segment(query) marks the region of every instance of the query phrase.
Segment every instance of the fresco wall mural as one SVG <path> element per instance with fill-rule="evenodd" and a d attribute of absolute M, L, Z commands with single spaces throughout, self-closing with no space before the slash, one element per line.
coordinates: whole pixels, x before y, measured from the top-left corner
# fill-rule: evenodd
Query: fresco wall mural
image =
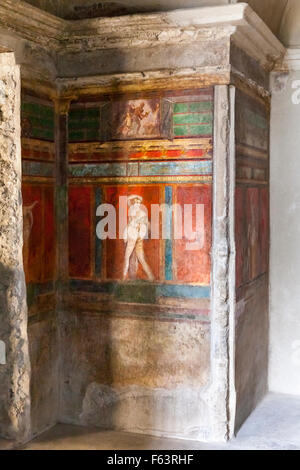
<path fill-rule="evenodd" d="M 269 122 L 266 108 L 247 96 L 239 92 L 237 96 L 237 113 L 238 113 L 236 134 L 237 138 L 237 158 L 236 179 L 237 183 L 236 194 L 236 233 L 237 253 L 236 266 L 237 288 L 256 279 L 261 275 L 268 272 L 269 230 L 269 157 L 268 153 L 269 143 Z"/>
<path fill-rule="evenodd" d="M 200 299 L 198 314 L 209 314 L 211 229 L 212 203 L 211 185 L 212 177 L 212 141 L 213 89 L 204 89 L 156 94 L 115 97 L 95 103 L 80 103 L 72 105 L 69 118 L 69 184 L 69 270 L 71 290 L 86 289 L 111 295 L 121 302 L 129 303 L 158 304 L 172 298 L 181 299 L 183 307 L 191 304 L 191 299 Z M 174 203 L 182 208 L 189 204 L 194 206 L 192 213 L 194 231 L 196 223 L 196 204 L 204 205 L 204 242 L 200 249 L 186 250 L 187 239 L 176 240 L 172 237 L 164 240 L 161 235 L 154 240 L 149 233 L 146 240 L 140 237 L 130 238 L 130 222 L 132 227 L 138 218 L 138 205 L 143 206 L 146 213 L 140 212 L 143 230 L 148 231 L 152 205 L 162 205 L 172 207 Z M 101 219 L 96 217 L 97 207 L 101 204 L 112 204 L 116 210 L 116 231 L 119 232 L 119 196 L 127 196 L 129 200 L 127 210 L 129 221 L 127 240 L 122 238 L 101 240 L 96 236 L 96 226 Z M 175 214 L 171 211 L 168 222 L 173 232 Z M 126 289 L 121 286 L 126 280 Z"/>
<path fill-rule="evenodd" d="M 23 182 L 22 188 L 23 202 L 24 234 L 23 259 L 27 286 L 29 308 L 31 313 L 40 311 L 41 303 L 48 304 L 47 309 L 54 309 L 54 284 L 56 272 L 55 212 L 54 195 L 54 170 L 55 160 L 54 137 L 54 108 L 52 103 L 23 93 L 21 121 L 22 127 L 22 160 Z"/>
<path fill-rule="evenodd" d="M 104 393 L 109 403 L 121 403 L 126 394 L 126 409 L 133 411 L 146 395 L 149 399 L 162 388 L 167 387 L 171 396 L 176 396 L 181 386 L 200 391 L 210 382 L 210 361 L 213 129 L 213 88 L 201 89 L 137 93 L 126 95 L 94 96 L 72 103 L 69 114 L 68 175 L 68 246 L 57 247 L 68 252 L 68 280 L 63 292 L 64 323 L 61 328 L 63 372 L 62 383 L 62 419 L 78 423 L 102 425 L 105 413 L 111 414 L 110 405 L 101 402 Z M 267 345 L 269 218 L 269 110 L 263 100 L 236 90 L 236 194 L 235 198 L 236 286 L 236 353 L 237 422 L 242 422 L 247 413 L 245 388 L 251 395 L 263 394 L 266 386 L 267 347 L 255 347 L 258 343 Z M 23 96 L 23 134 L 22 141 L 24 220 L 24 260 L 31 317 L 55 309 L 56 252 L 54 187 L 55 155 L 52 130 L 53 107 L 49 102 L 29 96 Z M 108 214 L 97 210 L 104 205 L 114 208 L 116 236 L 99 237 L 97 229 Z M 189 229 L 197 237 L 192 241 L 187 237 L 184 224 L 187 207 L 193 207 L 186 218 L 192 222 Z M 43 339 L 55 343 L 56 332 L 53 318 L 49 324 L 52 329 Z M 33 360 L 37 362 L 42 337 L 37 341 L 33 338 L 34 349 Z M 158 221 L 158 234 L 153 224 L 153 206 L 163 210 L 155 214 Z M 32 379 L 36 397 L 40 396 L 37 375 Z M 176 237 L 178 219 L 182 222 L 183 236 Z M 140 427 L 145 420 L 142 416 L 132 419 Z M 197 206 L 203 210 L 199 229 Z M 200 407 L 202 402 L 196 398 L 193 406 Z M 126 223 L 120 219 L 125 211 Z M 163 237 L 164 230 L 171 235 Z M 45 119 L 45 128 L 40 124 Z"/>
<path fill-rule="evenodd" d="M 212 212 L 213 88 L 91 97 L 71 104 L 69 116 L 69 202 L 69 285 L 64 297 L 65 322 L 62 331 L 64 373 L 62 392 L 63 418 L 79 424 L 107 425 L 105 416 L 109 416 L 109 427 L 123 429 L 120 419 L 112 411 L 126 406 L 126 414 L 131 413 L 135 429 L 151 429 L 153 418 L 143 416 L 147 400 L 157 400 L 167 413 L 172 413 L 169 400 L 180 400 L 181 387 L 194 389 L 191 409 L 197 409 L 197 414 L 205 413 L 199 394 L 210 379 L 210 314 Z M 115 212 L 113 230 L 118 236 L 98 237 L 98 230 L 107 213 L 97 211 L 105 204 Z M 193 223 L 189 226 L 190 232 L 183 230 L 183 237 L 178 237 L 179 219 L 183 229 L 185 205 L 193 208 L 186 218 Z M 162 208 L 161 212 L 152 213 L 153 207 Z M 203 209 L 198 218 L 197 205 Z M 84 361 L 83 371 L 79 366 Z"/>
<path fill-rule="evenodd" d="M 269 113 L 269 103 L 256 96 L 252 96 L 237 90 L 236 99 L 236 185 L 235 208 L 236 268 L 236 366 L 237 414 L 237 428 L 242 424 L 254 407 L 254 401 L 258 402 L 267 391 L 268 383 L 268 347 L 269 327 L 268 312 L 269 282 L 268 278 L 269 264 Z"/>
<path fill-rule="evenodd" d="M 31 367 L 31 422 L 33 435 L 40 433 L 55 424 L 57 419 L 58 397 L 58 329 L 56 313 L 56 280 L 57 276 L 56 255 L 56 220 L 55 197 L 55 126 L 54 105 L 51 100 L 23 89 L 21 104 L 21 116 L 22 134 L 21 138 L 22 158 L 23 234 L 24 232 L 23 259 L 27 289 L 29 346 Z"/>

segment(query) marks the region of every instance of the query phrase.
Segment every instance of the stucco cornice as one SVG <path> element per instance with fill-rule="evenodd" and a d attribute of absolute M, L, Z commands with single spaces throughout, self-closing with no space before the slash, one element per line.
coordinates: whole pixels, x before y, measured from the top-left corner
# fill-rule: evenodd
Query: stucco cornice
<path fill-rule="evenodd" d="M 59 49 L 62 40 L 64 39 L 67 28 L 67 22 L 30 5 L 20 0 L 1 0 L 0 7 L 0 25 L 1 29 L 14 32 L 19 37 L 52 49 Z"/>
<path fill-rule="evenodd" d="M 299 71 L 300 69 L 300 48 L 291 48 L 287 49 L 286 53 L 282 60 L 277 63 L 276 66 L 275 70 L 278 71 L 282 71 L 286 72 L 291 71 Z"/>
<path fill-rule="evenodd" d="M 284 56 L 286 49 L 266 25 L 260 17 L 246 4 L 232 5 L 233 6 L 237 6 L 241 5 L 243 8 L 243 17 L 240 21 L 233 37 L 234 42 L 242 49 L 259 62 L 266 68 L 272 70 L 276 62 Z"/>
<path fill-rule="evenodd" d="M 200 41 L 217 40 L 225 36 L 231 36 L 236 44 L 265 66 L 272 67 L 275 61 L 284 54 L 285 48 L 255 12 L 247 4 L 242 3 L 225 6 L 191 9 L 151 14 L 141 14 L 112 18 L 103 18 L 68 22 L 68 38 L 64 46 L 64 50 L 70 52 L 87 51 L 106 48 L 151 47 L 162 44 L 169 44 Z"/>
<path fill-rule="evenodd" d="M 59 93 L 62 97 L 71 93 L 78 98 L 80 97 L 114 92 L 117 86 L 118 92 L 130 92 L 169 89 L 172 84 L 178 89 L 183 89 L 195 87 L 203 87 L 210 86 L 212 82 L 216 84 L 228 84 L 230 81 L 230 67 L 219 70 L 213 67 L 173 70 L 154 71 L 139 73 L 133 73 L 106 75 L 102 75 L 70 79 L 66 78 L 58 78 L 56 81 Z"/>
<path fill-rule="evenodd" d="M 109 49 L 147 48 L 167 44 L 178 44 L 221 40 L 225 37 L 231 38 L 238 46 L 267 68 L 272 68 L 274 63 L 284 55 L 285 49 L 265 24 L 247 4 L 242 3 L 223 6 L 180 10 L 151 14 L 137 14 L 119 17 L 71 21 L 61 19 L 29 5 L 20 0 L 1 0 L 0 9 L 0 28 L 12 31 L 21 37 L 48 48 L 57 51 L 60 55 L 81 53 Z"/>

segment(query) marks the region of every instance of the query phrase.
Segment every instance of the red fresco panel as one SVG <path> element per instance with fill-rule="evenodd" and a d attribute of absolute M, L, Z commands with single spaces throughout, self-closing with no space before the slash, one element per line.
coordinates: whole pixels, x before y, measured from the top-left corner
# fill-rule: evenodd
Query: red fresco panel
<path fill-rule="evenodd" d="M 260 237 L 261 259 L 261 274 L 268 272 L 269 254 L 269 188 L 264 188 L 260 190 Z"/>
<path fill-rule="evenodd" d="M 260 273 L 260 255 L 259 232 L 259 227 L 260 223 L 259 218 L 259 188 L 248 188 L 247 193 L 247 230 L 248 248 L 249 270 L 249 280 L 255 279 Z"/>
<path fill-rule="evenodd" d="M 175 250 L 175 280 L 179 282 L 190 283 L 195 283 L 205 285 L 210 285 L 211 265 L 211 239 L 212 217 L 212 190 L 211 185 L 191 186 L 184 185 L 176 189 L 176 202 L 184 208 L 184 204 L 204 204 L 204 221 L 205 237 L 203 249 L 196 251 L 188 251 L 186 247 L 189 240 L 185 237 L 181 240 L 174 240 Z M 196 230 L 196 209 L 194 206 L 193 211 L 193 230 Z"/>
<path fill-rule="evenodd" d="M 69 188 L 69 274 L 71 278 L 89 278 L 91 275 L 91 222 L 91 187 L 76 187 L 74 186 Z"/>
<path fill-rule="evenodd" d="M 245 205 L 245 188 L 236 188 L 235 199 L 235 232 L 236 254 L 236 283 L 237 287 L 241 286 L 248 275 L 249 270 L 248 265 L 247 257 L 248 253 L 247 246 L 246 218 Z"/>
<path fill-rule="evenodd" d="M 41 186 L 24 184 L 22 190 L 23 195 L 24 237 L 24 245 L 23 249 L 24 267 L 27 283 L 35 282 L 36 283 L 42 282 L 43 266 L 43 199 L 42 192 L 43 190 Z"/>
<path fill-rule="evenodd" d="M 44 281 L 49 281 L 55 278 L 56 255 L 55 242 L 55 220 L 54 197 L 54 187 L 45 187 L 44 191 L 45 211 L 44 209 L 45 224 L 45 228 L 44 241 L 45 245 L 44 252 Z"/>

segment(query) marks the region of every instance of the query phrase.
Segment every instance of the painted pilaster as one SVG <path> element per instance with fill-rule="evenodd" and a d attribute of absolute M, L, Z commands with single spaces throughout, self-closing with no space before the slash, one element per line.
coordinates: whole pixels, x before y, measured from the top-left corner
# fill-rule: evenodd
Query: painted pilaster
<path fill-rule="evenodd" d="M 68 167 L 68 116 L 71 98 L 55 101 L 55 117 L 56 139 L 56 206 L 57 228 L 57 255 L 58 277 L 59 286 L 62 287 L 68 276 L 68 225 L 67 221 L 68 205 L 68 177 L 67 173 Z"/>
<path fill-rule="evenodd" d="M 230 423 L 234 401 L 232 386 L 232 372 L 234 358 L 232 349 L 233 341 L 232 335 L 234 330 L 232 326 L 234 302 L 231 300 L 235 284 L 233 264 L 234 260 L 232 233 L 233 222 L 234 180 L 234 175 L 232 159 L 235 154 L 231 151 L 234 146 L 234 122 L 232 114 L 234 99 L 234 89 L 227 86 L 215 86 L 214 152 L 213 156 L 214 166 L 213 193 L 213 235 L 212 258 L 213 262 L 212 271 L 212 329 L 211 352 L 211 387 L 209 391 L 209 395 L 212 402 L 212 436 L 214 440 L 228 440 L 232 434 L 232 427 Z"/>
<path fill-rule="evenodd" d="M 64 315 L 63 314 L 63 298 L 66 287 L 66 283 L 68 278 L 68 245 L 68 173 L 68 122 L 71 99 L 67 98 L 65 99 L 59 99 L 55 101 L 55 126 L 56 174 L 55 202 L 56 212 L 56 236 L 57 258 L 57 278 L 56 301 L 56 308 L 57 320 L 60 327 L 58 331 L 59 341 L 58 339 L 59 349 L 59 377 L 62 377 L 62 355 L 61 351 L 62 347 L 61 337 L 62 333 Z M 61 381 L 59 378 L 59 396 L 61 396 Z"/>

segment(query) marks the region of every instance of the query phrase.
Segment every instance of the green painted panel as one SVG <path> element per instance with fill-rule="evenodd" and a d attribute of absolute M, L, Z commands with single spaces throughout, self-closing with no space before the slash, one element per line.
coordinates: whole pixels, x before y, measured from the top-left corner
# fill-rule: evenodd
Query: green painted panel
<path fill-rule="evenodd" d="M 69 136 L 69 140 L 72 141 L 83 141 L 85 137 L 84 132 L 70 132 Z"/>
<path fill-rule="evenodd" d="M 174 114 L 177 113 L 185 113 L 189 111 L 189 104 L 187 103 L 175 103 L 174 106 Z"/>
<path fill-rule="evenodd" d="M 190 135 L 193 136 L 209 135 L 212 134 L 212 125 L 199 125 L 197 126 L 190 126 Z"/>
<path fill-rule="evenodd" d="M 174 128 L 174 132 L 175 136 L 188 136 L 190 134 L 189 130 L 189 126 L 175 126 Z"/>
<path fill-rule="evenodd" d="M 212 114 L 210 113 L 203 113 L 205 114 L 199 113 L 192 113 L 190 114 L 184 114 L 174 115 L 174 125 L 181 124 L 179 125 L 190 124 L 197 124 L 208 123 L 212 122 Z"/>
<path fill-rule="evenodd" d="M 189 107 L 189 111 L 192 112 L 196 112 L 211 111 L 213 108 L 213 103 L 209 101 L 205 102 L 195 103 L 190 103 Z"/>

